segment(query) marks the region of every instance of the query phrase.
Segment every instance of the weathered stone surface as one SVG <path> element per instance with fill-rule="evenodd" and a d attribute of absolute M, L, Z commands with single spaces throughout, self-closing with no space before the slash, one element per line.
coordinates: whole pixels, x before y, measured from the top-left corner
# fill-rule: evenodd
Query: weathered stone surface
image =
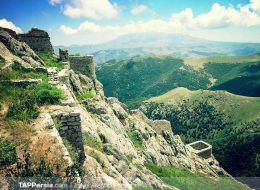
<path fill-rule="evenodd" d="M 95 67 L 93 59 L 93 56 L 89 55 L 87 56 L 71 56 L 69 57 L 71 69 L 72 69 L 77 72 L 78 72 L 87 76 L 91 79 L 96 79 Z"/>
<path fill-rule="evenodd" d="M 35 28 L 32 28 L 28 33 L 22 34 L 18 34 L 18 39 L 23 42 L 27 43 L 34 51 L 39 51 L 55 53 L 54 52 L 51 42 L 50 43 L 50 38 L 47 32 L 46 31 Z"/>
<path fill-rule="evenodd" d="M 60 47 L 59 52 L 59 60 L 63 62 L 69 62 L 69 54 L 67 49 L 61 49 Z"/>
<path fill-rule="evenodd" d="M 1 49 L 0 53 L 0 57 L 1 57 L 7 62 L 13 63 L 14 62 L 18 63 L 23 66 L 26 67 L 30 67 L 28 66 L 34 67 L 39 66 L 44 63 L 43 62 L 34 52 L 26 43 L 18 41 L 16 37 L 13 32 L 9 32 L 5 29 L 0 27 L 0 49 Z"/>
<path fill-rule="evenodd" d="M 163 131 L 167 131 L 171 133 L 172 133 L 171 123 L 169 121 L 165 120 L 155 120 L 150 122 L 151 127 L 155 130 L 157 134 L 162 135 L 163 135 Z"/>
<path fill-rule="evenodd" d="M 70 82 L 71 82 L 70 84 L 72 85 L 71 90 L 73 90 L 80 94 L 83 94 L 84 93 L 81 82 L 78 75 L 73 72 L 75 71 L 71 71 L 70 74 Z"/>
<path fill-rule="evenodd" d="M 14 63 L 16 63 L 24 67 L 25 68 L 32 68 L 32 66 L 28 63 L 23 60 L 17 56 L 13 55 L 7 47 L 1 42 L 0 43 L 0 57 L 5 60 L 5 64 L 6 63 L 1 69 L 1 70 L 10 69 Z"/>
<path fill-rule="evenodd" d="M 59 83 L 57 69 L 56 67 L 51 67 L 47 69 L 48 76 L 49 80 L 49 83 L 53 85 L 57 85 Z"/>

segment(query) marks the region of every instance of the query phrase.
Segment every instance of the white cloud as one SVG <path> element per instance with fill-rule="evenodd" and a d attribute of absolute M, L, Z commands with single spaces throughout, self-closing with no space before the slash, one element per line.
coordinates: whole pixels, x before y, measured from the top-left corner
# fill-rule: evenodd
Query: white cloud
<path fill-rule="evenodd" d="M 66 25 L 62 25 L 61 24 L 60 29 L 64 34 L 76 34 L 78 31 L 69 27 L 65 26 Z"/>
<path fill-rule="evenodd" d="M 260 15 L 260 1 L 258 0 L 252 0 L 250 1 L 251 3 L 250 9 L 251 8 L 257 13 Z"/>
<path fill-rule="evenodd" d="M 138 5 L 134 7 L 131 11 L 131 12 L 133 15 L 137 15 L 142 13 L 148 10 L 148 7 L 144 5 Z"/>
<path fill-rule="evenodd" d="M 260 24 L 260 16 L 255 12 L 251 10 L 250 9 L 251 4 L 243 6 L 240 6 L 238 10 L 236 9 L 231 5 L 228 7 L 221 6 L 220 4 L 216 3 L 214 3 L 211 9 L 208 13 L 202 14 L 194 18 L 194 23 L 195 22 L 197 26 L 207 28 L 217 28 L 231 26 L 252 26 Z"/>
<path fill-rule="evenodd" d="M 159 32 L 172 33 L 180 33 L 187 34 L 191 35 L 199 31 L 205 31 L 209 34 L 211 29 L 213 31 L 220 30 L 227 28 L 234 27 L 247 29 L 249 27 L 260 26 L 260 14 L 257 13 L 258 8 L 258 4 L 256 0 L 251 0 L 251 3 L 243 6 L 238 6 L 236 9 L 234 6 L 230 5 L 226 7 L 221 5 L 217 3 L 214 3 L 209 11 L 205 13 L 195 16 L 191 8 L 187 8 L 180 12 L 172 14 L 172 16 L 167 20 L 155 19 L 157 20 L 140 21 L 136 22 L 132 21 L 126 24 L 122 25 L 100 25 L 89 21 L 81 23 L 78 27 L 72 28 L 68 26 L 62 25 L 60 28 L 61 31 L 66 34 L 71 34 L 75 37 L 80 36 L 88 36 L 95 35 L 95 39 L 96 38 L 107 40 L 123 35 L 131 33 Z"/>
<path fill-rule="evenodd" d="M 49 0 L 49 3 L 52 5 L 60 4 L 63 0 Z"/>
<path fill-rule="evenodd" d="M 63 12 L 66 16 L 68 16 L 72 18 L 80 18 L 84 17 L 96 19 L 110 19 L 116 17 L 118 14 L 118 8 L 116 3 L 112 3 L 108 0 L 71 0 L 70 4 L 66 4 L 64 9 Z"/>
<path fill-rule="evenodd" d="M 5 19 L 0 19 L 0 26 L 6 28 L 10 29 L 18 33 L 22 33 L 23 31 L 22 32 L 21 28 L 17 27 L 15 24 L 10 21 L 8 21 Z"/>

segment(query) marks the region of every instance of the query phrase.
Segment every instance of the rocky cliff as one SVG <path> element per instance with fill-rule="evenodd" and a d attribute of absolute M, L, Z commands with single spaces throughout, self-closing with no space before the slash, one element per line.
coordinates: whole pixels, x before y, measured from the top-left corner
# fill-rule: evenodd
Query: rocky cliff
<path fill-rule="evenodd" d="M 164 182 L 147 168 L 146 164 L 151 163 L 158 166 L 165 166 L 183 168 L 190 172 L 218 181 L 219 176 L 229 176 L 214 158 L 213 154 L 208 160 L 198 156 L 187 146 L 181 141 L 180 137 L 170 130 L 169 122 L 165 121 L 150 121 L 140 110 L 135 110 L 129 111 L 127 106 L 117 100 L 116 98 L 104 96 L 102 84 L 94 77 L 84 75 L 80 73 L 76 73 L 68 67 L 59 71 L 57 68 L 49 68 L 45 67 L 44 62 L 30 49 L 26 43 L 18 42 L 8 31 L 0 30 L 0 56 L 8 64 L 19 63 L 24 69 L 41 67 L 48 73 L 49 83 L 63 92 L 63 98 L 56 104 L 47 106 L 43 104 L 39 109 L 39 116 L 27 123 L 30 128 L 29 134 L 31 134 L 27 143 L 21 143 L 17 148 L 17 154 L 21 157 L 21 152 L 28 151 L 35 166 L 42 159 L 60 176 L 67 177 L 66 169 L 73 166 L 77 163 L 81 167 L 76 167 L 74 172 L 78 178 L 77 185 L 88 187 L 88 189 L 132 189 L 136 187 L 144 187 L 160 189 L 177 189 L 174 185 L 170 185 Z M 0 125 L 0 133 L 7 138 L 13 139 L 12 134 L 8 132 L 4 125 Z M 15 165 L 2 167 L 0 169 L 2 176 L 8 173 L 10 167 L 17 167 Z M 1 113 L 8 112 L 8 108 L 2 107 Z M 53 169 L 58 162 L 59 170 Z M 2 114 L 3 121 L 6 114 Z M 8 181 L 4 186 L 8 188 Z"/>

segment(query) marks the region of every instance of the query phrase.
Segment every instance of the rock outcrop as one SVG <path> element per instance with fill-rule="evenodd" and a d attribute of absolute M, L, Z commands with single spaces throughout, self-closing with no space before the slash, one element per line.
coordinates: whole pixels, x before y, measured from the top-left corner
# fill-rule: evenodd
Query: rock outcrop
<path fill-rule="evenodd" d="M 54 53 L 54 50 L 50 41 L 50 39 L 49 35 L 46 31 L 35 28 L 32 28 L 28 33 L 22 34 L 18 34 L 18 39 L 23 42 L 27 43 L 34 51 L 40 51 Z"/>
<path fill-rule="evenodd" d="M 21 42 L 19 41 L 17 36 L 14 31 L 0 27 L 0 57 L 5 60 L 6 64 L 4 67 L 6 68 L 15 63 L 19 64 L 26 68 L 30 68 L 40 66 L 44 63 L 43 62 L 36 54 L 25 42 Z"/>

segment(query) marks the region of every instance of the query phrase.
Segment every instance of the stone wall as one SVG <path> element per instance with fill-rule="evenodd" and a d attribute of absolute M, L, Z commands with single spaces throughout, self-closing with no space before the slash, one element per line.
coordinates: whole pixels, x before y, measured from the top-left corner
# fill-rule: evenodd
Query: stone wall
<path fill-rule="evenodd" d="M 201 141 L 197 141 L 189 144 L 187 146 L 192 148 L 193 149 L 193 153 L 194 151 L 197 155 L 202 157 L 206 159 L 210 158 L 212 154 L 212 146 L 209 144 L 205 142 L 200 140 Z"/>
<path fill-rule="evenodd" d="M 85 56 L 71 56 L 69 57 L 70 63 L 70 67 L 76 72 L 78 72 L 84 74 L 90 78 L 94 80 L 96 79 L 95 67 L 93 59 L 93 56 L 89 55 Z"/>
<path fill-rule="evenodd" d="M 25 42 L 35 51 L 41 51 L 54 53 L 54 50 L 50 41 L 50 39 L 49 35 L 46 31 L 35 28 L 32 28 L 28 33 L 22 34 L 18 34 L 18 39 L 21 41 Z"/>
<path fill-rule="evenodd" d="M 61 136 L 62 137 L 66 139 L 79 153 L 79 160 L 82 161 L 85 159 L 84 149 L 83 140 L 81 123 L 80 114 L 79 112 L 74 111 L 72 112 L 66 112 L 58 114 L 56 117 L 60 122 L 61 126 L 59 128 L 59 132 Z"/>
<path fill-rule="evenodd" d="M 64 62 L 68 62 L 69 60 L 69 54 L 67 49 L 61 49 L 60 47 L 59 52 L 59 57 L 60 61 Z"/>

